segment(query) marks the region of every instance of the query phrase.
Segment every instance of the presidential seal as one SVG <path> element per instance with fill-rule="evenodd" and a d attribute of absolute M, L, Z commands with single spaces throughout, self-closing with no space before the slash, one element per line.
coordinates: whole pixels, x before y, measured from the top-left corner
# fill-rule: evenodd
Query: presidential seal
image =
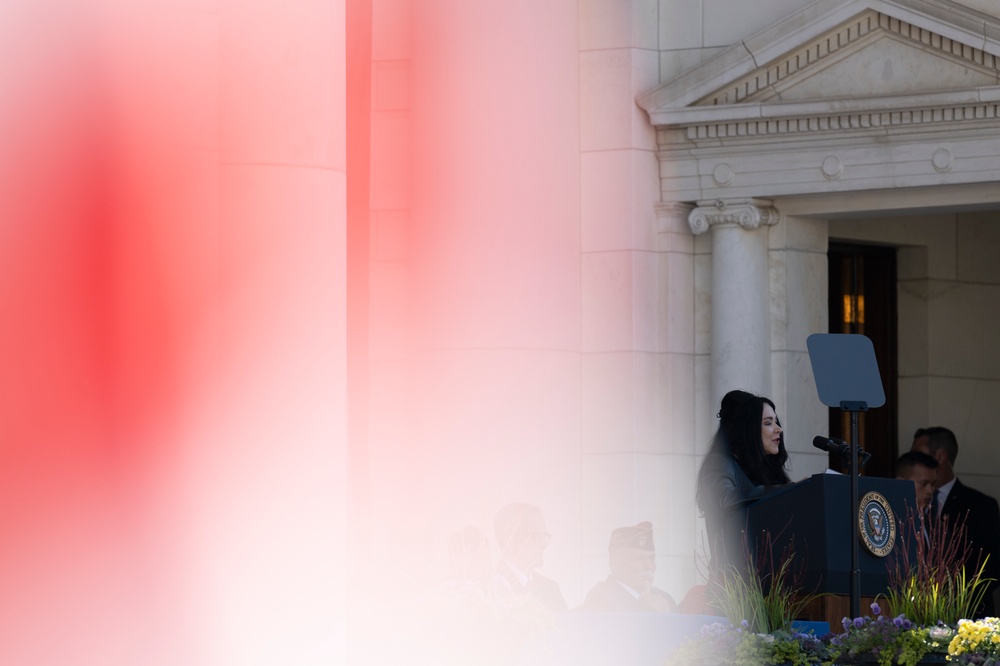
<path fill-rule="evenodd" d="M 891 507 L 885 497 L 877 492 L 869 492 L 861 498 L 858 508 L 858 515 L 860 538 L 869 552 L 878 557 L 884 557 L 892 551 L 896 540 L 896 526 Z"/>

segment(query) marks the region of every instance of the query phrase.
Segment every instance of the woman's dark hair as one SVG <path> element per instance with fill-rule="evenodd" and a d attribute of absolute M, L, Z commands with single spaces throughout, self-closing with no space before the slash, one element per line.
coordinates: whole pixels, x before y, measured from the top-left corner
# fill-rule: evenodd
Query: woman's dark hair
<path fill-rule="evenodd" d="M 739 390 L 733 390 L 726 394 L 722 401 L 719 413 L 720 425 L 712 446 L 714 448 L 720 447 L 736 461 L 755 485 L 773 485 L 789 483 L 790 479 L 784 469 L 788 456 L 785 446 L 783 431 L 780 435 L 779 450 L 777 454 L 769 455 L 764 451 L 761 436 L 763 410 L 765 403 L 775 410 L 775 405 L 770 399 Z M 781 421 L 776 419 L 779 426 Z"/>

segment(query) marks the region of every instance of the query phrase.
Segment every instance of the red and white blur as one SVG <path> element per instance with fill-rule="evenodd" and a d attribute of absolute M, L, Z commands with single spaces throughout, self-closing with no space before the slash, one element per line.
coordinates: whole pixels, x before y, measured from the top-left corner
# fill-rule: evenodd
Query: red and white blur
<path fill-rule="evenodd" d="M 696 469 L 712 437 L 723 380 L 764 377 L 759 384 L 730 385 L 774 397 L 796 479 L 824 469 L 828 459 L 808 445 L 829 424 L 809 372 L 804 336 L 827 329 L 827 237 L 900 249 L 900 337 L 898 438 L 961 411 L 964 466 L 986 451 L 1000 369 L 970 359 L 950 335 L 997 329 L 995 274 L 998 228 L 983 221 L 997 206 L 995 153 L 964 158 L 982 142 L 922 145 L 893 166 L 890 141 L 855 148 L 880 178 L 942 186 L 923 199 L 853 196 L 876 182 L 831 153 L 812 162 L 734 162 L 677 174 L 661 163 L 663 144 L 687 140 L 680 128 L 657 128 L 638 101 L 677 75 L 810 5 L 810 0 L 99 0 L 2 0 L 0 9 L 0 664 L 14 666 L 272 666 L 515 663 L 525 635 L 549 632 L 548 615 L 491 596 L 479 608 L 514 621 L 513 636 L 465 609 L 505 561 L 556 582 L 569 609 L 609 574 L 608 543 L 612 530 L 649 521 L 656 538 L 654 581 L 678 602 L 700 581 L 704 531 L 694 503 Z M 712 200 L 663 201 L 665 187 L 717 189 L 768 177 L 769 168 L 795 170 L 781 185 L 794 214 L 730 247 L 722 234 L 693 234 L 688 214 Z M 877 71 L 907 77 L 921 61 Z M 979 164 L 994 190 L 985 193 L 970 164 Z M 807 196 L 815 183 L 846 198 Z M 987 0 L 968 0 L 978 11 L 998 12 Z M 911 13 L 929 24 L 949 17 Z"/>

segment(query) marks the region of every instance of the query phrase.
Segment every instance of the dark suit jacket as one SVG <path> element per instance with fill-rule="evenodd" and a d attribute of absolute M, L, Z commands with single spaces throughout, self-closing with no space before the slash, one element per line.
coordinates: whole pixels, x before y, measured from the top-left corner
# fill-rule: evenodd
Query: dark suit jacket
<path fill-rule="evenodd" d="M 728 564 L 742 569 L 745 565 L 746 545 L 744 537 L 747 519 L 747 507 L 753 502 L 762 498 L 779 486 L 755 486 L 735 459 L 714 445 L 705 458 L 698 479 L 697 501 L 704 514 L 713 570 L 722 569 Z"/>
<path fill-rule="evenodd" d="M 554 611 L 567 611 L 568 607 L 557 582 L 536 572 L 531 572 L 531 583 L 526 587 L 522 586 L 515 574 L 501 561 L 497 566 L 496 573 L 515 594 L 529 594 L 540 599 L 545 606 Z"/>
<path fill-rule="evenodd" d="M 655 612 L 655 610 L 641 599 L 637 599 L 634 595 L 622 586 L 613 576 L 609 575 L 607 579 L 594 585 L 588 593 L 584 602 L 577 610 L 586 611 L 615 612 Z M 666 592 L 657 588 L 653 588 L 650 593 L 669 599 L 676 610 L 676 605 Z"/>
<path fill-rule="evenodd" d="M 966 486 L 957 479 L 948 495 L 941 514 L 948 517 L 949 523 L 953 525 L 956 520 L 965 520 L 966 534 L 972 549 L 972 563 L 976 563 L 981 548 L 983 557 L 990 556 L 985 568 L 985 576 L 992 578 L 1000 578 L 1000 507 L 997 500 L 973 488 Z M 991 593 L 997 586 L 997 582 L 992 582 L 989 587 L 984 604 L 983 613 L 992 616 L 995 611 Z"/>

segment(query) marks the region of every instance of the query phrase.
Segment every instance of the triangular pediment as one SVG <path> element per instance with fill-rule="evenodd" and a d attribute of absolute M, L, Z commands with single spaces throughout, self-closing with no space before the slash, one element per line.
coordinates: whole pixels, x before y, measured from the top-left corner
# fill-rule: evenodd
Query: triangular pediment
<path fill-rule="evenodd" d="M 665 83 L 638 100 L 657 126 L 679 126 L 710 122 L 805 115 L 817 118 L 827 106 L 830 112 L 935 108 L 972 102 L 995 101 L 1000 93 L 1000 21 L 947 0 L 851 0 L 839 4 L 821 0 L 731 47 L 709 61 Z"/>

